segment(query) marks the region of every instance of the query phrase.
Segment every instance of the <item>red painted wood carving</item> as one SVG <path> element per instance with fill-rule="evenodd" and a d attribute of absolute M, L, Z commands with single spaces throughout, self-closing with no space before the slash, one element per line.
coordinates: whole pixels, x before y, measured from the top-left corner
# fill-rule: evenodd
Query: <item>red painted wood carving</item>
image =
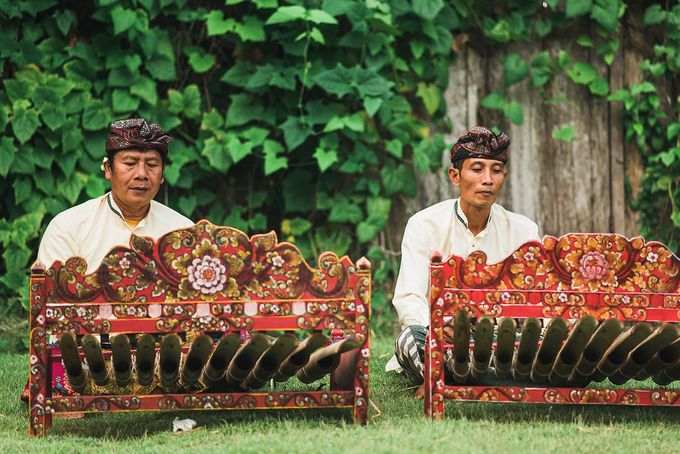
<path fill-rule="evenodd" d="M 30 435 L 44 435 L 51 422 L 51 415 L 58 412 L 216 408 L 353 408 L 355 422 L 366 424 L 369 383 L 369 321 L 371 285 L 370 264 L 365 260 L 361 268 L 348 259 L 327 251 L 318 258 L 318 268 L 310 267 L 294 244 L 277 241 L 276 233 L 248 236 L 239 230 L 202 221 L 192 227 L 171 232 L 156 240 L 132 236 L 129 247 L 114 247 L 95 272 L 85 275 L 86 263 L 82 258 L 75 257 L 45 270 L 39 263 L 33 266 L 30 285 Z M 93 333 L 187 333 L 193 336 L 207 332 L 223 332 L 289 330 L 321 331 L 338 328 L 362 345 L 358 350 L 353 387 L 323 391 L 168 394 L 102 396 L 60 396 L 52 389 L 50 377 L 52 366 L 60 357 L 47 342 L 67 330 L 77 335 Z"/>
<path fill-rule="evenodd" d="M 660 242 L 646 242 L 640 237 L 629 240 L 617 234 L 569 234 L 559 238 L 546 236 L 543 243 L 531 242 L 522 246 L 501 263 L 487 265 L 484 252 L 474 252 L 466 260 L 453 256 L 444 261 L 434 254 L 430 268 L 431 336 L 426 346 L 425 385 L 425 414 L 431 417 L 443 418 L 445 399 L 478 401 L 646 405 L 680 405 L 679 392 L 671 390 L 634 390 L 610 388 L 579 388 L 540 386 L 453 386 L 445 382 L 445 350 L 451 347 L 444 344 L 443 326 L 461 308 L 473 316 L 551 319 L 559 317 L 571 320 L 592 316 L 599 320 L 615 318 L 630 324 L 645 322 L 666 322 L 677 323 L 680 319 L 680 260 Z"/>

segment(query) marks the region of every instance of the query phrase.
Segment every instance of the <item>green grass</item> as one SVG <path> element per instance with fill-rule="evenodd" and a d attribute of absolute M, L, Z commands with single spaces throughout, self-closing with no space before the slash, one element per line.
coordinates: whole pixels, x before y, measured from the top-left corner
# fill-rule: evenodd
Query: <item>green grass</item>
<path fill-rule="evenodd" d="M 148 412 L 89 415 L 81 420 L 55 420 L 45 439 L 29 438 L 27 434 L 27 407 L 18 398 L 28 367 L 27 354 L 0 354 L 0 452 L 83 452 L 97 450 L 119 453 L 128 452 L 138 453 L 166 451 L 178 452 L 239 452 L 250 453 L 285 452 L 355 452 L 364 454 L 402 452 L 431 452 L 435 450 L 463 453 L 491 452 L 498 453 L 527 452 L 627 452 L 677 452 L 680 444 L 680 408 L 652 408 L 463 403 L 447 403 L 445 421 L 429 422 L 422 414 L 422 402 L 413 398 L 414 391 L 403 377 L 382 372 L 390 354 L 391 340 L 379 339 L 374 342 L 371 381 L 371 398 L 381 412 L 373 411 L 369 427 L 353 426 L 349 411 L 272 411 L 258 412 L 236 411 Z M 170 429 L 175 416 L 193 418 L 200 428 L 190 433 L 173 434 Z"/>

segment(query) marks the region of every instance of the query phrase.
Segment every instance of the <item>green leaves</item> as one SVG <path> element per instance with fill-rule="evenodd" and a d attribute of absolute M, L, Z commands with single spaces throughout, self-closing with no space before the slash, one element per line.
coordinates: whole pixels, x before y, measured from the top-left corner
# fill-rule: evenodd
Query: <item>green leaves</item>
<path fill-rule="evenodd" d="M 81 172 L 74 172 L 69 175 L 57 185 L 57 192 L 61 195 L 72 205 L 76 203 L 82 190 L 84 189 L 88 179 L 87 175 Z"/>
<path fill-rule="evenodd" d="M 547 51 L 544 51 L 537 54 L 532 58 L 530 66 L 530 72 L 533 86 L 539 87 L 545 85 L 550 80 L 552 73 L 550 66 L 550 58 Z"/>
<path fill-rule="evenodd" d="M 412 2 L 413 10 L 417 15 L 427 20 L 433 20 L 441 10 L 444 6 L 443 0 L 413 0 Z"/>
<path fill-rule="evenodd" d="M 201 154 L 207 158 L 211 166 L 220 172 L 225 173 L 231 165 L 231 159 L 223 139 L 219 139 L 215 137 L 206 138 Z"/>
<path fill-rule="evenodd" d="M 270 175 L 278 171 L 288 167 L 288 159 L 284 156 L 279 155 L 284 149 L 278 142 L 267 140 L 264 143 L 264 152 L 265 156 L 264 169 L 265 175 Z"/>
<path fill-rule="evenodd" d="M 176 75 L 175 62 L 173 58 L 169 58 L 165 56 L 156 55 L 146 62 L 146 68 L 151 75 L 151 76 L 160 81 L 172 81 L 176 79 Z"/>
<path fill-rule="evenodd" d="M 6 177 L 9 171 L 14 160 L 17 149 L 13 142 L 12 137 L 2 137 L 0 140 L 0 176 Z"/>
<path fill-rule="evenodd" d="M 313 156 L 316 160 L 319 168 L 322 173 L 332 166 L 333 164 L 338 162 L 337 152 L 334 150 L 327 151 L 321 148 L 317 148 Z"/>
<path fill-rule="evenodd" d="M 198 118 L 200 115 L 201 100 L 200 96 L 200 92 L 197 85 L 192 84 L 185 87 L 183 91 L 175 90 L 172 89 L 168 90 L 168 98 L 170 102 L 169 107 L 169 112 L 177 114 L 182 114 L 188 118 Z"/>
<path fill-rule="evenodd" d="M 558 140 L 568 142 L 573 142 L 573 127 L 570 125 L 557 129 L 553 131 L 552 136 Z"/>
<path fill-rule="evenodd" d="M 574 17 L 590 13 L 593 5 L 593 0 L 566 0 L 566 13 L 567 17 Z"/>
<path fill-rule="evenodd" d="M 216 61 L 215 56 L 209 53 L 205 52 L 203 48 L 196 46 L 189 46 L 184 49 L 184 52 L 188 59 L 190 65 L 195 72 L 201 74 L 206 72 L 212 68 Z"/>
<path fill-rule="evenodd" d="M 323 132 L 330 132 L 342 129 L 348 129 L 357 132 L 363 132 L 365 127 L 364 122 L 362 116 L 358 113 L 352 114 L 354 115 L 340 117 L 336 116 L 332 117 L 326 125 Z"/>
<path fill-rule="evenodd" d="M 137 13 L 133 10 L 126 9 L 120 6 L 117 6 L 111 10 L 111 17 L 114 27 L 114 34 L 116 35 L 128 30 L 136 23 L 137 19 Z"/>
<path fill-rule="evenodd" d="M 506 43 L 510 41 L 511 37 L 510 31 L 510 27 L 507 21 L 502 19 L 497 22 L 493 22 L 490 18 L 484 17 L 484 28 L 483 30 L 486 37 L 493 41 L 500 43 Z"/>
<path fill-rule="evenodd" d="M 573 65 L 567 70 L 567 74 L 575 83 L 587 85 L 592 81 L 598 77 L 597 71 L 592 65 L 582 62 L 578 62 Z"/>
<path fill-rule="evenodd" d="M 247 41 L 260 42 L 265 41 L 266 37 L 264 29 L 264 24 L 258 18 L 251 16 L 245 16 L 242 23 L 232 18 L 224 19 L 224 13 L 220 10 L 214 10 L 205 15 L 207 32 L 208 36 L 216 36 L 223 35 L 229 32 L 237 34 L 242 41 L 247 42 Z"/>
<path fill-rule="evenodd" d="M 592 65 L 581 62 L 577 62 L 567 69 L 567 75 L 576 83 L 589 86 L 591 93 L 602 96 L 609 94 L 609 84 L 605 79 L 599 76 L 596 69 Z"/>
<path fill-rule="evenodd" d="M 328 92 L 336 95 L 340 98 L 347 94 L 353 92 L 353 86 L 355 74 L 355 71 L 338 64 L 336 68 L 320 73 L 315 79 L 315 83 Z"/>
<path fill-rule="evenodd" d="M 552 91 L 551 79 L 566 76 L 598 97 L 609 95 L 608 78 L 598 75 L 598 58 L 611 65 L 619 50 L 617 27 L 625 6 L 621 0 L 549 0 L 544 8 L 537 2 L 506 2 L 502 4 L 436 0 L 283 2 L 275 0 L 229 0 L 193 8 L 184 0 L 125 2 L 96 1 L 90 16 L 99 26 L 85 26 L 86 17 L 55 4 L 39 16 L 12 4 L 0 33 L 0 61 L 5 69 L 0 105 L 0 187 L 11 198 L 0 216 L 19 216 L 25 211 L 55 214 L 86 197 L 98 196 L 109 186 L 99 170 L 108 123 L 117 118 L 142 116 L 161 124 L 176 139 L 171 146 L 171 164 L 165 168 L 168 204 L 187 214 L 258 231 L 277 225 L 311 255 L 326 249 L 358 255 L 368 248 L 376 258 L 375 279 L 383 286 L 394 273 L 376 237 L 385 230 L 392 198 L 416 195 L 416 174 L 438 166 L 443 145 L 431 132 L 448 128 L 443 97 L 452 63 L 460 69 L 461 61 L 451 60 L 452 47 L 460 52 L 467 36 L 502 60 L 493 63 L 503 71 L 504 88 L 483 97 L 480 107 L 499 111 L 515 125 L 523 122 L 523 108 L 507 89 L 529 78 L 539 97 Z M 680 167 L 677 146 L 680 124 L 656 81 L 673 80 L 680 64 L 676 33 L 678 9 L 654 4 L 646 9 L 644 23 L 653 26 L 654 53 L 642 65 L 644 79 L 613 94 L 607 99 L 623 101 L 627 137 L 639 143 L 653 181 L 663 181 L 664 197 Z M 26 251 L 35 251 L 38 241 L 6 250 L 6 263 L 28 261 Z M 518 47 L 543 38 L 561 41 L 549 51 L 526 53 Z M 557 140 L 574 141 L 568 118 L 549 133 Z M 591 61 L 579 62 L 562 40 L 575 40 Z M 0 298 L 14 291 L 6 289 L 9 274 L 0 275 Z M 550 94 L 547 104 L 569 100 L 564 96 Z M 575 20 L 583 24 L 583 31 L 570 37 Z M 36 239 L 41 225 L 32 226 Z"/>
<path fill-rule="evenodd" d="M 418 88 L 416 94 L 422 101 L 429 115 L 433 115 L 439 107 L 442 97 L 440 89 L 436 85 L 432 84 L 428 84 L 422 82 L 418 83 Z"/>
<path fill-rule="evenodd" d="M 32 137 L 36 130 L 40 125 L 40 121 L 38 117 L 38 113 L 35 109 L 18 106 L 14 111 L 13 116 L 11 121 L 13 133 L 21 144 L 25 143 Z"/>
<path fill-rule="evenodd" d="M 332 16 L 323 10 L 315 9 L 306 10 L 304 7 L 296 5 L 297 6 L 281 6 L 267 19 L 266 24 L 267 25 L 281 24 L 298 20 L 302 20 L 317 24 L 337 24 L 337 20 Z"/>
<path fill-rule="evenodd" d="M 231 95 L 231 103 L 227 112 L 226 119 L 226 126 L 230 127 L 242 125 L 252 120 L 259 119 L 265 119 L 263 104 L 254 103 L 250 95 L 246 94 Z"/>
<path fill-rule="evenodd" d="M 506 88 L 521 81 L 529 75 L 529 66 L 517 53 L 511 52 L 505 57 L 503 64 L 504 81 Z"/>
<path fill-rule="evenodd" d="M 655 4 L 648 7 L 645 11 L 643 21 L 644 25 L 653 25 L 658 24 L 665 21 L 668 13 L 659 4 Z"/>
<path fill-rule="evenodd" d="M 378 97 L 387 93 L 394 84 L 388 81 L 374 71 L 366 69 L 356 66 L 348 69 L 339 63 L 334 69 L 328 70 L 320 73 L 314 79 L 315 83 L 329 93 L 334 94 L 341 98 L 348 94 L 353 93 L 362 98 L 367 96 L 374 97 Z"/>
<path fill-rule="evenodd" d="M 311 128 L 307 124 L 302 122 L 301 118 L 293 116 L 289 116 L 287 119 L 280 127 L 284 134 L 284 139 L 289 152 L 301 145 L 312 132 Z"/>
<path fill-rule="evenodd" d="M 140 103 L 140 99 L 135 96 L 131 95 L 128 91 L 121 89 L 114 89 L 112 97 L 112 102 L 113 112 L 119 113 L 122 112 L 131 112 L 135 110 L 139 107 Z"/>
<path fill-rule="evenodd" d="M 416 194 L 417 190 L 415 174 L 412 169 L 408 167 L 404 164 L 400 164 L 395 167 L 392 161 L 388 161 L 382 168 L 380 171 L 380 175 L 385 195 L 390 196 L 399 193 L 412 197 Z"/>
<path fill-rule="evenodd" d="M 342 202 L 333 203 L 328 220 L 332 222 L 337 222 L 342 223 L 346 222 L 355 224 L 362 220 L 364 216 L 360 208 L 355 204 L 340 201 Z"/>
<path fill-rule="evenodd" d="M 512 123 L 519 125 L 523 123 L 523 111 L 521 105 L 516 101 L 510 101 L 502 94 L 498 92 L 492 92 L 480 101 L 480 106 L 494 110 L 499 110 L 503 111 L 504 115 L 509 118 Z"/>
<path fill-rule="evenodd" d="M 270 25 L 284 23 L 296 20 L 301 19 L 305 16 L 306 10 L 304 7 L 295 5 L 297 6 L 282 6 L 277 9 L 266 21 L 266 25 Z"/>

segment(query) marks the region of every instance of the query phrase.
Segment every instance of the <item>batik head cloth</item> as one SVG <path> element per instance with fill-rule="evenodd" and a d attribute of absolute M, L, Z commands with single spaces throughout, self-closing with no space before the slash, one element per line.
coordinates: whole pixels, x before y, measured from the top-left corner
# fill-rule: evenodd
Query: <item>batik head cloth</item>
<path fill-rule="evenodd" d="M 510 144 L 510 140 L 506 134 L 502 132 L 497 135 L 488 128 L 481 126 L 477 126 L 469 130 L 458 138 L 451 150 L 451 163 L 469 158 L 477 158 L 498 160 L 504 163 L 508 162 L 508 149 Z"/>
<path fill-rule="evenodd" d="M 158 124 L 149 122 L 141 118 L 130 119 L 114 121 L 110 126 L 110 133 L 107 139 L 106 146 L 106 152 L 125 150 L 134 148 L 143 150 L 150 149 L 155 149 L 164 156 L 168 153 L 168 145 L 174 138 L 166 134 Z"/>

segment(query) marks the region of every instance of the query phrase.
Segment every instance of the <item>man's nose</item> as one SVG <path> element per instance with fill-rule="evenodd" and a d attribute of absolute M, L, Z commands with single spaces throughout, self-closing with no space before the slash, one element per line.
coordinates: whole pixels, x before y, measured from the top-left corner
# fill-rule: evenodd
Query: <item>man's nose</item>
<path fill-rule="evenodd" d="M 144 162 L 139 162 L 136 167 L 136 171 L 135 178 L 141 179 L 145 180 L 148 179 L 148 171 Z"/>
<path fill-rule="evenodd" d="M 491 185 L 493 184 L 492 173 L 490 169 L 485 169 L 482 173 L 482 184 Z"/>

